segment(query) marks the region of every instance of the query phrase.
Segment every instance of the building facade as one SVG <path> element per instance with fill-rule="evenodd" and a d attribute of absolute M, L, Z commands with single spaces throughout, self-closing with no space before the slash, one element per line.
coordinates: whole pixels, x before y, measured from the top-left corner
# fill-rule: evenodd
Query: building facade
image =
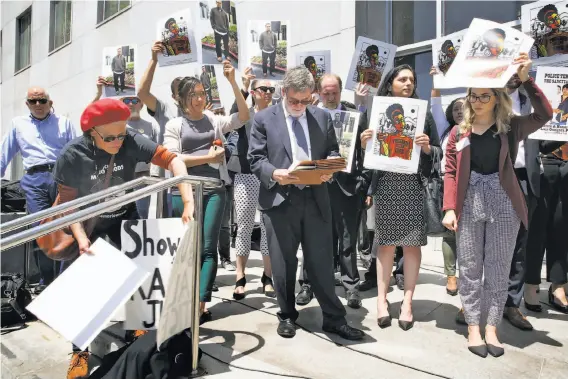
<path fill-rule="evenodd" d="M 31 86 L 43 86 L 49 91 L 56 112 L 69 117 L 78 129 L 81 112 L 96 94 L 96 79 L 101 73 L 101 53 L 104 46 L 122 45 L 137 45 L 135 77 L 138 83 L 152 55 L 150 49 L 157 36 L 156 21 L 174 12 L 190 7 L 194 13 L 200 11 L 198 2 L 184 1 L 105 0 L 91 1 L 27 1 L 1 1 L 0 54 L 1 58 L 0 83 L 2 136 L 8 131 L 12 117 L 28 113 L 25 103 L 26 89 Z M 347 75 L 357 36 L 361 35 L 391 43 L 399 46 L 396 63 L 409 63 L 417 70 L 418 93 L 422 99 L 429 99 L 432 82 L 428 73 L 432 64 L 431 44 L 435 39 L 467 27 L 473 18 L 479 17 L 520 27 L 520 6 L 532 1 L 454 1 L 444 0 L 422 1 L 233 1 L 241 33 L 246 31 L 246 20 L 289 20 L 288 41 L 288 60 L 293 59 L 297 51 L 331 50 L 331 70 L 343 77 Z M 157 68 L 151 91 L 159 98 L 170 99 L 170 82 L 174 77 L 194 74 L 196 64 Z M 20 159 L 15 159 L 7 175 L 14 179 L 21 177 L 23 170 Z M 353 93 L 345 90 L 344 99 L 353 100 Z"/>

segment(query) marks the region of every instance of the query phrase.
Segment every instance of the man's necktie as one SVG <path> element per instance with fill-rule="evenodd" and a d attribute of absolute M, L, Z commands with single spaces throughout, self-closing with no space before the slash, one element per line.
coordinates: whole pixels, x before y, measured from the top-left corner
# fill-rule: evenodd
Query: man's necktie
<path fill-rule="evenodd" d="M 298 148 L 296 152 L 296 157 L 294 158 L 300 161 L 309 160 L 309 149 L 307 139 L 302 126 L 297 117 L 292 117 L 293 122 L 292 127 L 295 137 Z"/>

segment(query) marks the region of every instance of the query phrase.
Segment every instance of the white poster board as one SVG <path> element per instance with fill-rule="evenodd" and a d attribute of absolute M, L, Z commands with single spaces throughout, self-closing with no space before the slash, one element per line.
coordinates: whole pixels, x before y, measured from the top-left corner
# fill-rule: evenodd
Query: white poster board
<path fill-rule="evenodd" d="M 317 83 L 322 76 L 327 73 L 331 73 L 331 50 L 325 50 L 323 51 L 308 51 L 296 52 L 295 59 L 295 66 L 303 66 L 307 68 L 312 74 L 316 83 Z"/>
<path fill-rule="evenodd" d="M 136 68 L 135 59 L 137 55 L 137 50 L 136 45 L 117 45 L 103 48 L 102 55 L 102 62 L 101 75 L 105 81 L 102 93 L 101 98 L 112 98 L 133 97 L 137 96 Z"/>
<path fill-rule="evenodd" d="M 376 94 L 384 76 L 387 72 L 393 68 L 397 47 L 387 43 L 367 38 L 360 35 L 357 40 L 355 51 L 353 55 L 351 64 L 346 81 L 345 89 L 354 91 L 359 83 L 369 84 L 369 92 L 372 96 Z"/>
<path fill-rule="evenodd" d="M 84 350 L 88 346 L 107 324 L 118 309 L 124 305 L 140 285 L 150 274 L 146 269 L 138 265 L 104 240 L 99 238 L 91 246 L 92 254 L 83 254 L 68 268 L 33 301 L 28 305 L 27 309 L 65 338 Z"/>
<path fill-rule="evenodd" d="M 467 29 L 465 29 L 460 31 L 453 33 L 435 41 L 432 45 L 433 66 L 435 66 L 438 74 L 433 76 L 433 88 L 446 88 L 451 84 L 443 84 L 446 79 L 446 74 L 454 61 L 461 47 Z"/>
<path fill-rule="evenodd" d="M 494 22 L 475 18 L 472 22 L 464 38 L 459 51 L 453 63 L 446 74 L 446 79 L 441 84 L 441 88 L 469 87 L 484 88 L 503 88 L 507 82 L 516 71 L 518 66 L 512 65 L 513 61 L 522 52 L 528 53 L 534 41 L 530 37 L 511 27 L 506 27 Z"/>
<path fill-rule="evenodd" d="M 191 308 L 194 297 L 195 288 L 193 284 L 194 280 L 194 268 L 197 251 L 195 251 L 194 242 L 197 237 L 197 233 L 201 233 L 201 228 L 195 221 L 191 221 L 184 231 L 178 249 L 170 275 L 168 283 L 168 293 L 165 299 L 164 305 L 160 319 L 157 334 L 157 345 L 159 349 L 163 342 L 172 336 L 185 330 L 190 328 L 193 317 Z"/>
<path fill-rule="evenodd" d="M 271 20 L 249 20 L 245 33 L 241 32 L 246 46 L 247 58 L 245 64 L 241 66 L 243 73 L 245 67 L 252 67 L 252 74 L 256 75 L 256 79 L 267 78 L 273 80 L 282 80 L 288 68 L 290 32 L 290 22 L 286 20 L 277 21 Z"/>
<path fill-rule="evenodd" d="M 140 266 L 152 274 L 142 284 L 125 305 L 125 318 L 124 329 L 129 330 L 147 330 L 156 329 L 160 316 L 174 259 L 185 228 L 180 218 L 172 218 L 168 219 L 136 220 L 123 221 L 121 228 L 122 252 Z"/>
<path fill-rule="evenodd" d="M 565 60 L 568 53 L 568 0 L 558 1 L 532 2 L 521 7 L 522 31 L 534 39 L 534 44 L 530 55 L 533 60 L 537 60 L 546 59 L 546 64 L 552 63 L 558 60 Z"/>
<path fill-rule="evenodd" d="M 198 47 L 195 40 L 194 30 L 190 28 L 191 23 L 191 13 L 189 9 L 185 9 L 176 12 L 168 16 L 161 19 L 157 22 L 157 40 L 162 41 L 164 47 L 164 51 L 158 54 L 158 63 L 160 67 L 165 66 L 176 65 L 196 62 L 198 57 L 197 52 Z"/>
<path fill-rule="evenodd" d="M 201 0 L 194 3 L 197 10 L 197 14 L 195 18 L 200 41 L 200 62 L 207 65 L 216 64 L 221 64 L 224 59 L 229 59 L 234 66 L 238 68 L 239 58 L 239 52 L 238 29 L 242 26 L 237 20 L 236 1 L 222 0 L 219 8 L 216 0 Z M 217 59 L 221 57 L 221 62 Z"/>
<path fill-rule="evenodd" d="M 414 143 L 415 136 L 423 131 L 428 105 L 428 101 L 410 98 L 388 97 L 374 97 L 372 111 L 369 125 L 373 131 L 373 138 L 367 143 L 364 161 L 364 168 L 401 173 L 417 173 L 421 148 Z"/>
<path fill-rule="evenodd" d="M 545 67 L 541 66 L 537 68 L 536 83 L 544 93 L 546 97 L 549 101 L 553 109 L 553 119 L 540 129 L 528 137 L 532 139 L 561 141 L 568 141 L 568 67 Z"/>
<path fill-rule="evenodd" d="M 346 159 L 346 168 L 342 171 L 349 173 L 351 172 L 355 151 L 356 140 L 358 137 L 358 129 L 360 116 L 359 112 L 350 111 L 328 110 L 331 116 L 334 129 L 339 147 L 339 151 L 341 156 Z"/>

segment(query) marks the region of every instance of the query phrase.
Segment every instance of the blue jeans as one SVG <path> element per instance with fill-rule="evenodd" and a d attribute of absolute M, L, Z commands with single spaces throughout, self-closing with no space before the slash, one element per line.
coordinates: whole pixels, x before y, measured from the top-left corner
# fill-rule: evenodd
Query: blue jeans
<path fill-rule="evenodd" d="M 138 214 L 141 220 L 142 219 L 148 219 L 149 210 L 150 202 L 150 196 L 143 198 L 136 201 L 136 206 Z"/>
<path fill-rule="evenodd" d="M 31 174 L 25 174 L 20 181 L 20 185 L 26 196 L 26 205 L 28 214 L 32 214 L 50 208 L 53 204 L 57 195 L 57 185 L 54 180 L 51 172 L 38 172 Z M 59 264 L 47 257 L 41 250 L 35 241 L 32 243 L 34 258 L 40 274 L 40 280 L 39 284 L 48 285 L 55 279 L 56 274 L 59 270 Z M 31 227 L 39 225 L 39 222 L 32 225 Z"/>

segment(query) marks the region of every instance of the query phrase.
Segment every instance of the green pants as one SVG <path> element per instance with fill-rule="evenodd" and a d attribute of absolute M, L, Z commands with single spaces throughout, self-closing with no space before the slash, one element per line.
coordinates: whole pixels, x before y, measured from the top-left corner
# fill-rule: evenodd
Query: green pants
<path fill-rule="evenodd" d="M 444 271 L 446 276 L 456 276 L 456 242 L 455 235 L 449 237 L 444 237 L 442 243 L 442 249 L 444 260 Z"/>
<path fill-rule="evenodd" d="M 221 190 L 204 195 L 203 204 L 202 248 L 201 255 L 200 292 L 200 302 L 211 302 L 212 289 L 216 276 L 218 260 L 218 243 L 224 210 L 226 197 L 226 192 L 224 188 Z M 172 197 L 173 217 L 181 217 L 183 210 L 183 202 L 180 195 L 175 195 Z"/>

